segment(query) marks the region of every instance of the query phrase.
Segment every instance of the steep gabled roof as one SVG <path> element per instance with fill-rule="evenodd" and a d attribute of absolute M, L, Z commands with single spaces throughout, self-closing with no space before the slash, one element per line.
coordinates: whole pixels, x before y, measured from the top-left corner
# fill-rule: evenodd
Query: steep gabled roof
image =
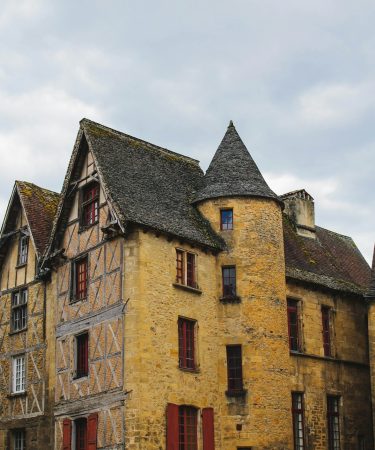
<path fill-rule="evenodd" d="M 63 189 L 63 199 L 60 205 L 58 216 L 53 234 L 57 234 L 64 229 L 67 217 L 69 191 L 79 175 L 77 166 L 81 160 L 85 145 L 92 153 L 100 180 L 106 196 L 120 221 L 120 225 L 125 229 L 130 223 L 148 227 L 156 231 L 171 235 L 215 249 L 220 249 L 224 245 L 221 239 L 215 234 L 210 225 L 190 202 L 193 195 L 202 185 L 203 174 L 196 160 L 173 152 L 86 119 L 80 121 L 80 128 Z M 57 246 L 51 242 L 51 251 Z"/>
<path fill-rule="evenodd" d="M 15 231 L 17 216 L 21 207 L 23 209 L 30 231 L 32 240 L 38 259 L 44 254 L 50 235 L 59 200 L 59 194 L 25 181 L 16 181 L 9 203 L 3 225 L 1 231 L 0 240 L 3 245 L 6 243 L 7 239 Z"/>
<path fill-rule="evenodd" d="M 222 141 L 217 150 L 205 175 L 203 188 L 199 190 L 194 198 L 194 202 L 199 202 L 204 200 L 222 197 L 240 196 L 269 198 L 277 201 L 282 204 L 281 200 L 268 186 L 257 166 L 240 137 L 231 121 Z"/>
<path fill-rule="evenodd" d="M 374 251 L 373 256 L 372 267 L 371 278 L 370 282 L 369 287 L 366 293 L 366 298 L 373 300 L 375 300 L 375 245 L 374 247 Z"/>
<path fill-rule="evenodd" d="M 366 261 L 351 238 L 316 226 L 316 239 L 301 236 L 297 234 L 289 218 L 284 214 L 284 240 L 287 277 L 315 284 L 337 290 L 359 294 L 364 294 L 369 284 L 370 278 L 370 269 Z"/>

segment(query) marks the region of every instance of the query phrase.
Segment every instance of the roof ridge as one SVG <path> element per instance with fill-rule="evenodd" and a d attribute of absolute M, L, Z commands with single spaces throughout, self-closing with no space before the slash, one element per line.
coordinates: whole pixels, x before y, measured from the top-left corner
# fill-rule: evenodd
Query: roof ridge
<path fill-rule="evenodd" d="M 95 126 L 108 131 L 114 134 L 119 136 L 121 138 L 125 138 L 129 139 L 145 144 L 155 150 L 167 153 L 181 158 L 187 160 L 187 162 L 195 164 L 199 166 L 200 161 L 194 158 L 188 156 L 168 149 L 157 145 L 152 143 L 128 134 L 124 132 L 120 131 L 99 123 L 86 118 L 82 118 L 80 122 L 83 126 L 86 124 Z"/>
<path fill-rule="evenodd" d="M 335 231 L 331 230 L 327 228 L 322 227 L 318 225 L 315 225 L 315 228 L 323 230 L 335 235 L 346 238 L 347 239 L 351 240 L 354 244 L 355 245 L 354 241 L 352 237 L 345 234 L 339 233 Z"/>
<path fill-rule="evenodd" d="M 15 183 L 21 183 L 34 186 L 39 189 L 46 191 L 59 196 L 61 194 L 57 192 L 47 188 L 41 187 L 41 186 L 36 184 L 32 182 L 21 180 L 15 180 Z"/>

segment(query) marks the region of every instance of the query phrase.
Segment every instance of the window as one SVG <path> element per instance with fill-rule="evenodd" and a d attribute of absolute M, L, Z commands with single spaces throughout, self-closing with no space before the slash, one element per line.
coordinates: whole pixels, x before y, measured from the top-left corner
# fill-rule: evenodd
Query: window
<path fill-rule="evenodd" d="M 84 333 L 76 336 L 76 365 L 75 378 L 80 378 L 88 375 L 88 333 Z"/>
<path fill-rule="evenodd" d="M 179 406 L 179 415 L 178 419 L 179 427 L 179 445 L 178 450 L 198 450 L 197 439 L 197 409 L 193 407 L 189 406 Z"/>
<path fill-rule="evenodd" d="M 25 391 L 25 374 L 26 372 L 25 367 L 25 355 L 20 355 L 12 358 L 12 393 L 21 393 Z"/>
<path fill-rule="evenodd" d="M 340 450 L 340 441 L 339 410 L 339 396 L 327 396 L 327 414 L 328 436 L 328 450 Z"/>
<path fill-rule="evenodd" d="M 287 301 L 288 329 L 289 339 L 289 347 L 291 351 L 299 352 L 301 349 L 300 345 L 299 326 L 298 303 L 298 301 L 289 299 Z"/>
<path fill-rule="evenodd" d="M 304 425 L 304 410 L 303 397 L 303 393 L 292 393 L 292 409 L 293 423 L 294 445 L 294 450 L 305 450 Z"/>
<path fill-rule="evenodd" d="M 222 275 L 223 293 L 223 297 L 235 297 L 236 295 L 236 268 L 237 267 L 233 266 L 222 267 Z"/>
<path fill-rule="evenodd" d="M 72 267 L 72 300 L 75 301 L 86 299 L 87 295 L 88 287 L 88 257 L 86 256 L 73 262 Z"/>
<path fill-rule="evenodd" d="M 79 418 L 74 421 L 75 431 L 75 450 L 87 450 L 87 419 L 85 418 Z"/>
<path fill-rule="evenodd" d="M 26 328 L 27 324 L 27 311 L 28 291 L 26 288 L 21 290 L 13 293 L 11 303 L 11 331 L 14 332 L 22 330 Z"/>
<path fill-rule="evenodd" d="M 222 209 L 220 212 L 221 216 L 221 220 L 220 225 L 221 230 L 232 230 L 233 228 L 233 209 Z"/>
<path fill-rule="evenodd" d="M 82 189 L 81 219 L 81 225 L 85 227 L 90 226 L 98 222 L 99 210 L 99 183 L 91 183 L 87 185 Z"/>
<path fill-rule="evenodd" d="M 29 239 L 28 235 L 21 231 L 21 235 L 19 240 L 18 255 L 18 263 L 17 261 L 18 267 L 27 263 L 28 253 L 28 247 Z"/>
<path fill-rule="evenodd" d="M 243 386 L 242 361 L 242 350 L 241 345 L 229 345 L 226 347 L 227 359 L 227 367 L 228 389 L 227 393 L 230 395 L 233 394 L 239 394 L 244 393 Z"/>
<path fill-rule="evenodd" d="M 17 429 L 19 430 L 14 430 L 12 433 L 13 447 L 11 447 L 15 450 L 26 450 L 26 439 L 25 430 L 21 429 Z"/>
<path fill-rule="evenodd" d="M 180 249 L 176 249 L 176 283 L 190 287 L 197 288 L 196 271 L 196 254 L 185 251 Z"/>
<path fill-rule="evenodd" d="M 323 340 L 324 356 L 330 357 L 332 356 L 331 345 L 331 339 L 330 326 L 331 328 L 330 319 L 330 308 L 325 306 L 322 306 L 321 313 L 322 311 L 322 326 Z"/>
<path fill-rule="evenodd" d="M 195 357 L 195 329 L 196 323 L 195 321 L 181 318 L 179 318 L 178 323 L 179 354 L 179 368 L 194 370 L 196 368 Z"/>

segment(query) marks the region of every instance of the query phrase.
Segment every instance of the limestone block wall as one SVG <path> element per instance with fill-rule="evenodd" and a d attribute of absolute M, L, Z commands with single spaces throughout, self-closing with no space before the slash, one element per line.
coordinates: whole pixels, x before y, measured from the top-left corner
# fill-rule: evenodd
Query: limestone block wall
<path fill-rule="evenodd" d="M 292 378 L 292 391 L 304 392 L 307 449 L 327 449 L 327 395 L 340 396 L 340 431 L 342 448 L 354 449 L 358 448 L 359 436 L 365 437 L 366 448 L 373 449 L 372 426 L 372 412 L 370 396 L 370 380 L 367 335 L 367 307 L 362 298 L 333 292 L 314 289 L 288 281 L 287 292 L 289 297 L 301 301 L 300 316 L 303 343 L 302 354 L 291 354 Z M 333 358 L 325 358 L 323 349 L 321 305 L 333 308 L 331 332 L 333 352 Z"/>

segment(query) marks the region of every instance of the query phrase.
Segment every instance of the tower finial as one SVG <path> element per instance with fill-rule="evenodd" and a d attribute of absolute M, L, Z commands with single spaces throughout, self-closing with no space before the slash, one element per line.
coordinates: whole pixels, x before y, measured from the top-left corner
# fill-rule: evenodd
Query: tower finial
<path fill-rule="evenodd" d="M 234 124 L 232 120 L 230 120 L 228 127 L 228 128 L 233 127 L 234 127 Z"/>

